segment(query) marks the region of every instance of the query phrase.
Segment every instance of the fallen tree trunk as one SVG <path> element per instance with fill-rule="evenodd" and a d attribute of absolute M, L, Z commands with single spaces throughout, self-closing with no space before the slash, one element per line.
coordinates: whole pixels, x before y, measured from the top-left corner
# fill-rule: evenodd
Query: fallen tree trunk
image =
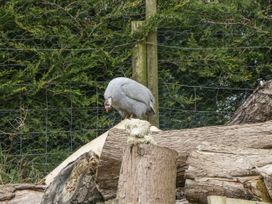
<path fill-rule="evenodd" d="M 187 163 L 190 167 L 186 171 L 186 178 L 185 193 L 186 197 L 189 202 L 202 204 L 203 203 L 207 203 L 207 197 L 210 195 L 220 195 L 232 198 L 238 198 L 250 200 L 272 202 L 272 189 L 270 189 L 272 181 L 271 179 L 272 173 L 272 150 L 260 150 L 227 146 L 212 146 L 207 144 L 205 145 L 200 145 L 197 150 L 192 152 L 189 157 Z M 271 178 L 265 182 L 263 175 Z"/>
<path fill-rule="evenodd" d="M 131 147 L 127 147 L 123 157 L 121 170 L 120 173 L 120 178 L 118 184 L 118 192 L 117 196 L 118 204 L 136 203 L 143 204 L 176 204 L 176 160 L 177 152 L 168 148 L 158 146 L 149 144 L 138 144 Z"/>
<path fill-rule="evenodd" d="M 185 181 L 184 176 L 187 166 L 186 161 L 189 153 L 195 150 L 197 146 L 204 142 L 208 142 L 212 144 L 220 144 L 238 147 L 245 147 L 259 149 L 272 149 L 272 120 L 264 123 L 249 124 L 226 126 L 216 126 L 191 129 L 167 131 L 153 132 L 152 135 L 159 146 L 167 147 L 175 150 L 178 152 L 177 165 L 177 187 L 183 187 Z M 116 196 L 118 181 L 121 163 L 123 153 L 123 149 L 126 145 L 126 140 L 127 134 L 124 130 L 112 129 L 109 133 L 104 145 L 100 158 L 100 162 L 97 173 L 96 180 L 99 190 L 105 199 L 106 200 L 113 198 Z"/>
<path fill-rule="evenodd" d="M 227 123 L 230 125 L 239 124 L 250 123 L 263 122 L 267 121 L 272 120 L 272 80 L 266 82 L 261 86 L 257 87 L 254 91 L 241 106 L 237 109 L 233 115 L 231 120 Z"/>

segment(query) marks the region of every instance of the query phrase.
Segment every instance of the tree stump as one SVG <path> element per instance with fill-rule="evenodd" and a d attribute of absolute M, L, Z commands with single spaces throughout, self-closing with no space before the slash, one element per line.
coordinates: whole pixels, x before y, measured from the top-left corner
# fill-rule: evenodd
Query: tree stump
<path fill-rule="evenodd" d="M 79 157 L 76 161 L 72 162 L 62 169 L 58 175 L 54 179 L 47 188 L 42 200 L 41 204 L 47 204 L 56 203 L 61 204 L 84 203 L 95 204 L 98 202 L 103 201 L 103 199 L 96 187 L 95 180 L 95 175 L 98 164 L 98 156 L 94 153 L 90 151 L 90 152 L 84 154 Z"/>
<path fill-rule="evenodd" d="M 240 107 L 234 112 L 232 119 L 226 124 L 232 125 L 236 124 L 251 123 L 264 122 L 270 120 L 272 120 L 272 80 L 266 82 L 261 86 L 257 87 L 254 91 Z"/>
<path fill-rule="evenodd" d="M 271 186 L 272 182 L 272 150 L 266 150 L 237 147 L 204 144 L 198 147 L 198 150 L 192 152 L 187 161 L 189 167 L 186 173 L 186 178 L 185 193 L 186 197 L 189 202 L 201 204 L 203 203 L 207 203 L 207 197 L 210 195 L 226 196 L 226 197 L 250 200 L 272 202 L 272 192 Z"/>
<path fill-rule="evenodd" d="M 117 199 L 119 204 L 127 204 L 131 203 L 146 204 L 174 204 L 176 201 L 175 194 L 176 196 L 176 162 L 177 152 L 164 147 L 160 147 L 155 145 L 147 144 L 136 144 L 132 148 L 127 148 L 125 152 L 123 157 L 119 180 L 118 184 L 118 188 Z"/>

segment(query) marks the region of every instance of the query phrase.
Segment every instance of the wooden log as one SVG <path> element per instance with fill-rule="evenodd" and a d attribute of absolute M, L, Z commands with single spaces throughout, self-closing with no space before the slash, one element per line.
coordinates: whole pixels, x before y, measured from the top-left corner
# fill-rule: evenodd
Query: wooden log
<path fill-rule="evenodd" d="M 94 204 L 97 202 L 103 201 L 103 199 L 96 187 L 95 180 L 95 175 L 98 164 L 98 156 L 94 153 L 90 151 L 90 152 L 84 154 L 79 157 L 76 161 L 72 162 L 62 169 L 58 175 L 54 179 L 50 184 L 45 193 L 41 202 L 41 204 L 56 203 L 60 204 L 79 203 L 87 203 Z"/>
<path fill-rule="evenodd" d="M 191 204 L 184 198 L 182 199 L 180 199 L 176 200 L 176 204 Z"/>
<path fill-rule="evenodd" d="M 35 204 L 40 203 L 41 200 L 46 186 L 42 185 L 28 184 L 8 184 L 6 185 L 0 185 L 0 204 L 23 204 L 21 203 Z"/>
<path fill-rule="evenodd" d="M 119 204 L 117 200 L 115 199 L 111 199 L 113 200 L 104 201 L 106 202 L 96 203 L 97 204 Z M 176 204 L 191 204 L 184 198 L 180 199 L 177 199 L 175 203 Z M 262 204 L 261 202 L 260 204 Z"/>
<path fill-rule="evenodd" d="M 214 144 L 232 145 L 236 147 L 246 147 L 258 149 L 272 149 L 272 120 L 264 123 L 249 124 L 226 126 L 216 126 L 199 128 L 167 131 L 153 132 L 152 135 L 159 146 L 167 147 L 175 150 L 178 152 L 177 165 L 177 187 L 183 187 L 185 182 L 184 175 L 187 166 L 186 161 L 189 154 L 199 145 L 204 142 L 208 142 Z M 127 133 L 123 130 L 113 129 L 110 130 L 102 151 L 96 179 L 99 189 L 104 198 L 107 200 L 116 196 L 117 186 L 123 151 L 123 149 L 126 145 Z"/>
<path fill-rule="evenodd" d="M 263 202 L 251 201 L 238 199 L 228 198 L 224 196 L 209 196 L 208 199 L 208 204 L 268 204 L 267 202 Z"/>
<path fill-rule="evenodd" d="M 120 178 L 118 184 L 118 190 L 117 199 L 119 204 L 126 204 L 133 203 L 146 204 L 144 203 L 153 204 L 176 204 L 176 162 L 177 152 L 173 150 L 167 148 L 149 144 L 136 144 L 132 148 L 127 147 L 123 157 L 121 170 L 120 173 Z"/>
<path fill-rule="evenodd" d="M 75 161 L 81 156 L 86 153 L 90 151 L 94 152 L 94 153 L 100 157 L 105 141 L 108 135 L 108 131 L 107 131 L 101 135 L 83 146 L 67 158 L 59 165 L 44 178 L 44 184 L 48 186 L 55 178 L 66 166 Z M 124 125 L 126 122 L 126 120 L 123 120 L 115 126 L 112 128 L 119 129 L 125 129 Z"/>
<path fill-rule="evenodd" d="M 236 111 L 233 115 L 232 119 L 228 122 L 229 125 L 238 124 L 249 123 L 264 122 L 270 120 L 272 120 L 272 80 L 266 82 L 261 86 L 257 87 L 254 91 L 247 99 Z"/>
<path fill-rule="evenodd" d="M 186 178 L 185 193 L 186 197 L 189 202 L 202 204 L 203 203 L 207 203 L 207 197 L 210 195 L 226 196 L 232 198 L 237 198 L 249 200 L 272 202 L 272 192 L 268 185 L 264 181 L 262 174 L 263 169 L 266 169 L 267 175 L 270 179 L 270 184 L 272 181 L 272 150 L 254 149 L 219 145 L 215 146 L 209 144 L 199 145 L 197 150 L 193 151 L 190 155 L 187 161 L 189 167 L 186 171 Z"/>

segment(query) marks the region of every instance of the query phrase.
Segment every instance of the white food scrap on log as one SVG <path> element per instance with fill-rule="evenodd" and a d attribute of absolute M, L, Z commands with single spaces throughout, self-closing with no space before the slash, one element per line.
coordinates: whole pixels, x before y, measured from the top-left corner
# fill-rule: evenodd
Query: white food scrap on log
<path fill-rule="evenodd" d="M 127 121 L 125 125 L 126 132 L 128 133 L 127 142 L 130 146 L 138 144 L 156 144 L 156 143 L 153 137 L 152 137 L 150 129 L 151 125 L 148 121 L 136 119 L 127 120 Z"/>

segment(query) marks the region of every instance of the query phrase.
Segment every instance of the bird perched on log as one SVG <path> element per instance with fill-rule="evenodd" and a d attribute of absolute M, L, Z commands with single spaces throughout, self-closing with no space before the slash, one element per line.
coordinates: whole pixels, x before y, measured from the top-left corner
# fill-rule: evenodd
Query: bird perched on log
<path fill-rule="evenodd" d="M 131 79 L 123 77 L 118 77 L 110 81 L 105 91 L 104 96 L 105 101 L 104 106 L 107 113 L 112 107 L 116 109 L 119 113 L 123 119 L 132 117 L 137 118 L 141 118 L 146 115 L 155 114 L 154 107 L 154 98 L 151 92 L 148 88 L 141 84 Z"/>

